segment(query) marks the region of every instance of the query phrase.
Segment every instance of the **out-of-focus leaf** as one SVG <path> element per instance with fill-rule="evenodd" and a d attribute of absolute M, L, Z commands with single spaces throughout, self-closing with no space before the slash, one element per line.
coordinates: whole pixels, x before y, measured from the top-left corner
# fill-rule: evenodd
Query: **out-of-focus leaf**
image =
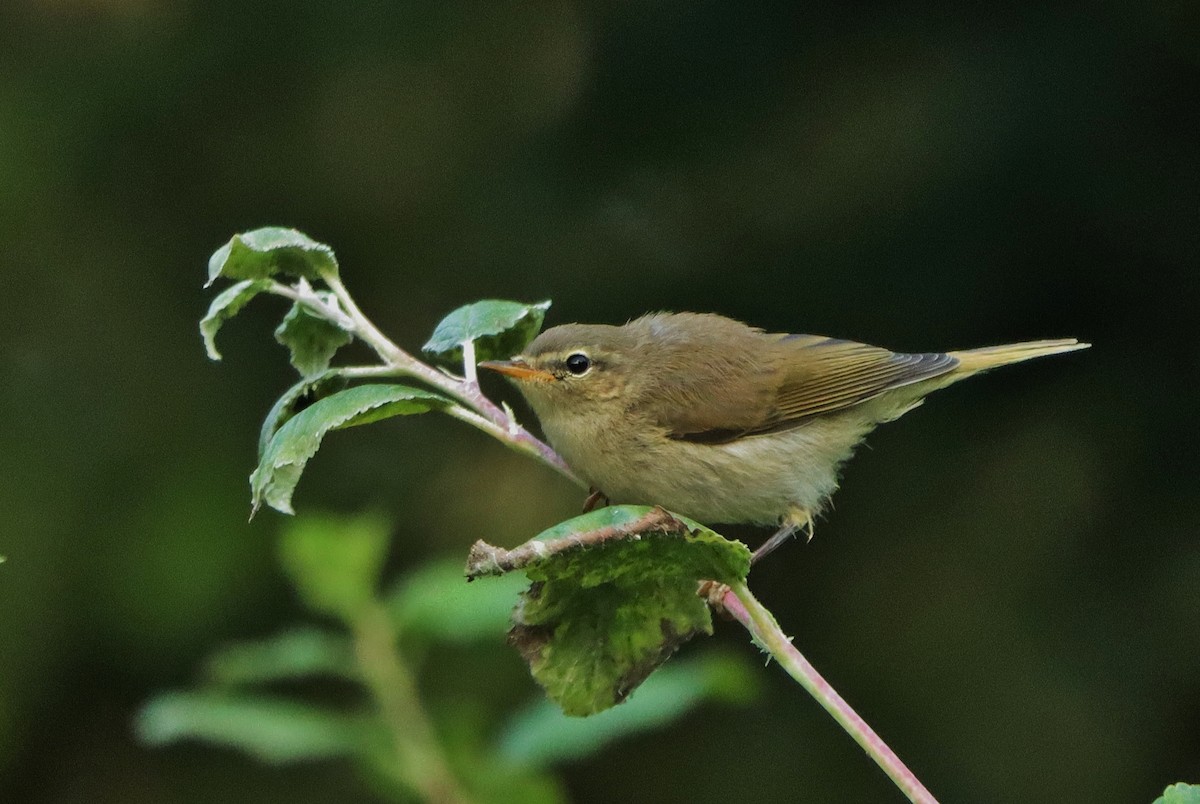
<path fill-rule="evenodd" d="M 473 575 L 521 567 L 533 583 L 518 603 L 509 639 L 525 657 L 535 678 L 568 715 L 588 716 L 621 702 L 683 643 L 698 633 L 711 633 L 710 609 L 697 594 L 698 581 L 741 582 L 749 571 L 750 553 L 742 543 L 730 541 L 697 523 L 643 506 L 611 506 L 564 522 L 510 552 L 484 545 L 475 546 L 488 560 L 471 562 Z"/>
<path fill-rule="evenodd" d="M 208 357 L 216 362 L 222 359 L 215 343 L 215 337 L 224 322 L 236 315 L 247 303 L 266 288 L 270 284 L 265 280 L 251 280 L 247 279 L 236 283 L 223 291 L 214 298 L 199 326 Z"/>
<path fill-rule="evenodd" d="M 496 762 L 488 762 L 476 758 L 474 762 L 460 768 L 458 772 L 467 786 L 472 800 L 485 804 L 558 804 L 567 800 L 564 790 L 554 778 L 536 772 L 531 768 L 518 768 Z"/>
<path fill-rule="evenodd" d="M 283 513 L 292 514 L 291 496 L 307 462 L 316 452 L 325 434 L 331 430 L 347 428 L 395 416 L 421 413 L 450 404 L 446 398 L 431 392 L 407 386 L 388 384 L 369 384 L 350 388 L 318 401 L 290 419 L 274 433 L 260 457 L 259 465 L 250 476 L 253 510 L 257 510 L 263 502 Z"/>
<path fill-rule="evenodd" d="M 261 640 L 238 642 L 224 646 L 209 657 L 205 665 L 205 676 L 214 683 L 226 686 L 257 684 L 322 676 L 330 676 L 353 679 L 358 677 L 353 648 L 346 636 L 312 627 L 298 627 Z"/>
<path fill-rule="evenodd" d="M 140 740 L 150 745 L 160 746 L 186 739 L 193 739 L 237 749 L 268 763 L 277 764 L 355 755 L 363 744 L 369 728 L 369 722 L 360 716 L 350 716 L 291 701 L 259 696 L 244 696 L 213 692 L 169 692 L 158 695 L 147 703 L 137 715 L 136 728 Z"/>
<path fill-rule="evenodd" d="M 472 746 L 442 746 L 448 753 L 447 759 L 452 774 L 463 795 L 454 797 L 455 802 L 462 799 L 479 804 L 560 804 L 567 800 L 558 780 L 534 768 L 513 766 L 481 754 L 475 739 Z M 370 786 L 382 799 L 404 802 L 426 801 L 423 791 L 414 784 L 412 770 L 397 762 L 395 745 L 385 734 L 383 739 L 373 740 L 360 758 L 359 766 Z M 457 747 L 464 749 L 456 755 L 453 750 Z"/>
<path fill-rule="evenodd" d="M 441 745 L 453 774 L 460 782 L 470 800 L 486 804 L 556 804 L 568 800 L 559 781 L 545 770 L 528 765 L 520 766 L 500 758 L 490 745 L 487 736 L 489 718 L 482 708 L 468 700 L 453 700 L 438 708 L 438 731 Z"/>
<path fill-rule="evenodd" d="M 468 584 L 460 560 L 448 560 L 428 564 L 404 576 L 387 596 L 386 603 L 399 630 L 403 633 L 424 635 L 440 641 L 462 643 L 489 640 L 502 640 L 511 620 L 512 608 L 520 592 L 528 582 L 518 573 Z"/>
<path fill-rule="evenodd" d="M 304 378 L 284 392 L 274 404 L 265 418 L 260 431 L 257 456 L 261 459 L 271 439 L 282 425 L 293 416 L 296 408 L 302 401 L 312 402 L 345 388 L 346 380 L 335 371 L 328 371 L 316 376 Z"/>
<path fill-rule="evenodd" d="M 331 359 L 339 348 L 351 342 L 354 338 L 351 334 L 327 319 L 315 315 L 304 305 L 296 302 L 274 332 L 276 340 L 289 349 L 291 363 L 303 377 L 308 378 L 319 374 L 328 369 Z M 330 291 L 314 291 L 315 295 L 323 302 L 336 308 L 338 304 L 336 296 Z"/>
<path fill-rule="evenodd" d="M 1156 799 L 1152 804 L 1200 804 L 1200 786 L 1186 783 L 1177 783 L 1169 786 L 1165 789 L 1163 795 Z"/>
<path fill-rule="evenodd" d="M 236 235 L 211 256 L 209 262 L 209 285 L 219 277 L 240 280 L 259 280 L 268 279 L 278 274 L 314 280 L 326 275 L 337 276 L 338 266 L 333 250 L 329 246 L 315 241 L 297 230 L 280 227 L 265 227 Z"/>
<path fill-rule="evenodd" d="M 306 604 L 315 611 L 336 616 L 345 621 L 353 621 L 374 598 L 381 568 L 387 553 L 389 526 L 382 516 L 361 515 L 353 518 L 342 518 L 330 516 L 307 516 L 289 523 L 282 535 L 280 543 L 282 565 L 295 584 Z"/>
<path fill-rule="evenodd" d="M 449 314 L 438 324 L 429 340 L 423 347 L 424 352 L 444 362 L 457 365 L 463 361 L 462 345 L 466 341 L 474 341 L 476 360 L 507 358 L 517 353 L 536 336 L 542 325 L 545 313 L 551 304 L 549 300 L 530 304 L 501 300 L 485 300 L 458 308 Z"/>
<path fill-rule="evenodd" d="M 679 660 L 665 666 L 646 681 L 626 703 L 584 720 L 568 717 L 547 699 L 540 699 L 514 715 L 497 738 L 497 753 L 505 761 L 537 767 L 585 757 L 621 737 L 662 727 L 708 700 L 744 703 L 758 693 L 758 676 L 745 659 L 736 656 L 715 654 L 700 658 Z"/>

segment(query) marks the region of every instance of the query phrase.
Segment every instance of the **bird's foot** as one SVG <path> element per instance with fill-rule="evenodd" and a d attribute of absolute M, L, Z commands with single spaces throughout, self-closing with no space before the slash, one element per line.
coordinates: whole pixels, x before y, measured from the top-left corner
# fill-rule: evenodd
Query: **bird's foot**
<path fill-rule="evenodd" d="M 583 503 L 582 512 L 587 513 L 598 507 L 606 507 L 609 503 L 609 498 L 601 491 L 591 487 L 590 493 Z"/>
<path fill-rule="evenodd" d="M 807 541 L 811 541 L 815 532 L 815 524 L 810 511 L 797 509 L 790 512 L 779 529 L 751 555 L 751 563 L 754 564 L 764 558 L 775 550 L 803 527 L 807 534 Z"/>

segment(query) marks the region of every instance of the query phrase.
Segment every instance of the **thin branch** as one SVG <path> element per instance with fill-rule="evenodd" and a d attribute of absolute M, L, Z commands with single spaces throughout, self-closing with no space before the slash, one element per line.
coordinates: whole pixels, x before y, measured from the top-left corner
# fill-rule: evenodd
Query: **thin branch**
<path fill-rule="evenodd" d="M 463 357 L 463 368 L 464 380 L 467 384 L 478 387 L 476 352 L 473 339 L 467 339 L 462 343 Z"/>
<path fill-rule="evenodd" d="M 498 406 L 484 395 L 477 382 L 470 381 L 471 373 L 464 379 L 452 377 L 415 358 L 390 340 L 366 317 L 335 274 L 330 273 L 322 276 L 344 310 L 333 311 L 349 320 L 347 328 L 372 348 L 395 375 L 412 377 L 444 393 L 461 403 L 465 409 L 450 407 L 447 412 L 481 429 L 519 451 L 529 454 L 557 471 L 567 479 L 581 487 L 587 486 L 554 450 L 512 419 L 510 413 Z M 299 293 L 280 293 L 311 304 L 308 299 L 301 299 Z"/>
<path fill-rule="evenodd" d="M 937 804 L 936 800 L 894 752 L 817 671 L 794 646 L 770 613 L 750 592 L 743 583 L 731 587 L 721 600 L 725 609 L 748 630 L 757 642 L 798 682 L 820 703 L 881 768 L 910 800 L 922 804 Z"/>
<path fill-rule="evenodd" d="M 297 303 L 309 308 L 313 313 L 331 321 L 344 330 L 352 331 L 355 323 L 341 310 L 326 303 L 312 291 L 311 287 L 304 280 L 300 280 L 301 284 L 296 288 L 276 281 L 271 283 L 267 289 L 269 293 L 291 299 Z"/>
<path fill-rule="evenodd" d="M 331 375 L 339 376 L 348 379 L 391 377 L 398 376 L 399 372 L 393 367 L 385 365 L 377 366 L 351 366 L 337 367 L 329 370 Z"/>
<path fill-rule="evenodd" d="M 427 715 L 421 705 L 414 674 L 402 661 L 396 643 L 394 628 L 383 605 L 376 601 L 367 607 L 351 625 L 357 658 L 365 679 L 378 705 L 395 747 L 397 767 L 403 769 L 401 778 L 416 787 L 422 799 L 435 804 L 466 804 L 471 800 L 459 786 L 449 767 Z"/>
<path fill-rule="evenodd" d="M 523 568 L 534 562 L 559 553 L 577 548 L 594 546 L 617 539 L 638 539 L 644 534 L 656 532 L 663 533 L 686 533 L 689 529 L 685 524 L 664 509 L 657 506 L 637 519 L 629 522 L 611 525 L 549 541 L 531 540 L 511 550 L 500 548 L 479 540 L 472 546 L 467 560 L 466 575 L 469 581 L 487 575 L 499 575 Z"/>

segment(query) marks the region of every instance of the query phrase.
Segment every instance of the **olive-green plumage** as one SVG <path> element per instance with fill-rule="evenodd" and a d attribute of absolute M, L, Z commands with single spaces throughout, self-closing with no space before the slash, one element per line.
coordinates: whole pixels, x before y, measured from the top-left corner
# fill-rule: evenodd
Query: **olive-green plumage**
<path fill-rule="evenodd" d="M 512 361 L 482 364 L 511 376 L 539 418 L 549 442 L 580 476 L 614 502 L 655 504 L 708 523 L 808 524 L 836 488 L 839 467 L 871 429 L 914 408 L 928 393 L 990 368 L 1088 346 L 1069 338 L 945 353 L 905 354 L 854 342 L 809 335 L 770 334 L 716 314 L 650 314 L 622 326 L 568 324 L 545 331 Z"/>

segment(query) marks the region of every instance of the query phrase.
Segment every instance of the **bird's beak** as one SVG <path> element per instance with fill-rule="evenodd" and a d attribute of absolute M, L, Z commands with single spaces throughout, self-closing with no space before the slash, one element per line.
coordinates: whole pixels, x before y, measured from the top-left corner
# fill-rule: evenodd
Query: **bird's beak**
<path fill-rule="evenodd" d="M 518 380 L 527 381 L 537 381 L 546 382 L 554 380 L 554 375 L 549 372 L 533 367 L 520 358 L 504 361 L 482 361 L 477 365 L 498 372 Z"/>

